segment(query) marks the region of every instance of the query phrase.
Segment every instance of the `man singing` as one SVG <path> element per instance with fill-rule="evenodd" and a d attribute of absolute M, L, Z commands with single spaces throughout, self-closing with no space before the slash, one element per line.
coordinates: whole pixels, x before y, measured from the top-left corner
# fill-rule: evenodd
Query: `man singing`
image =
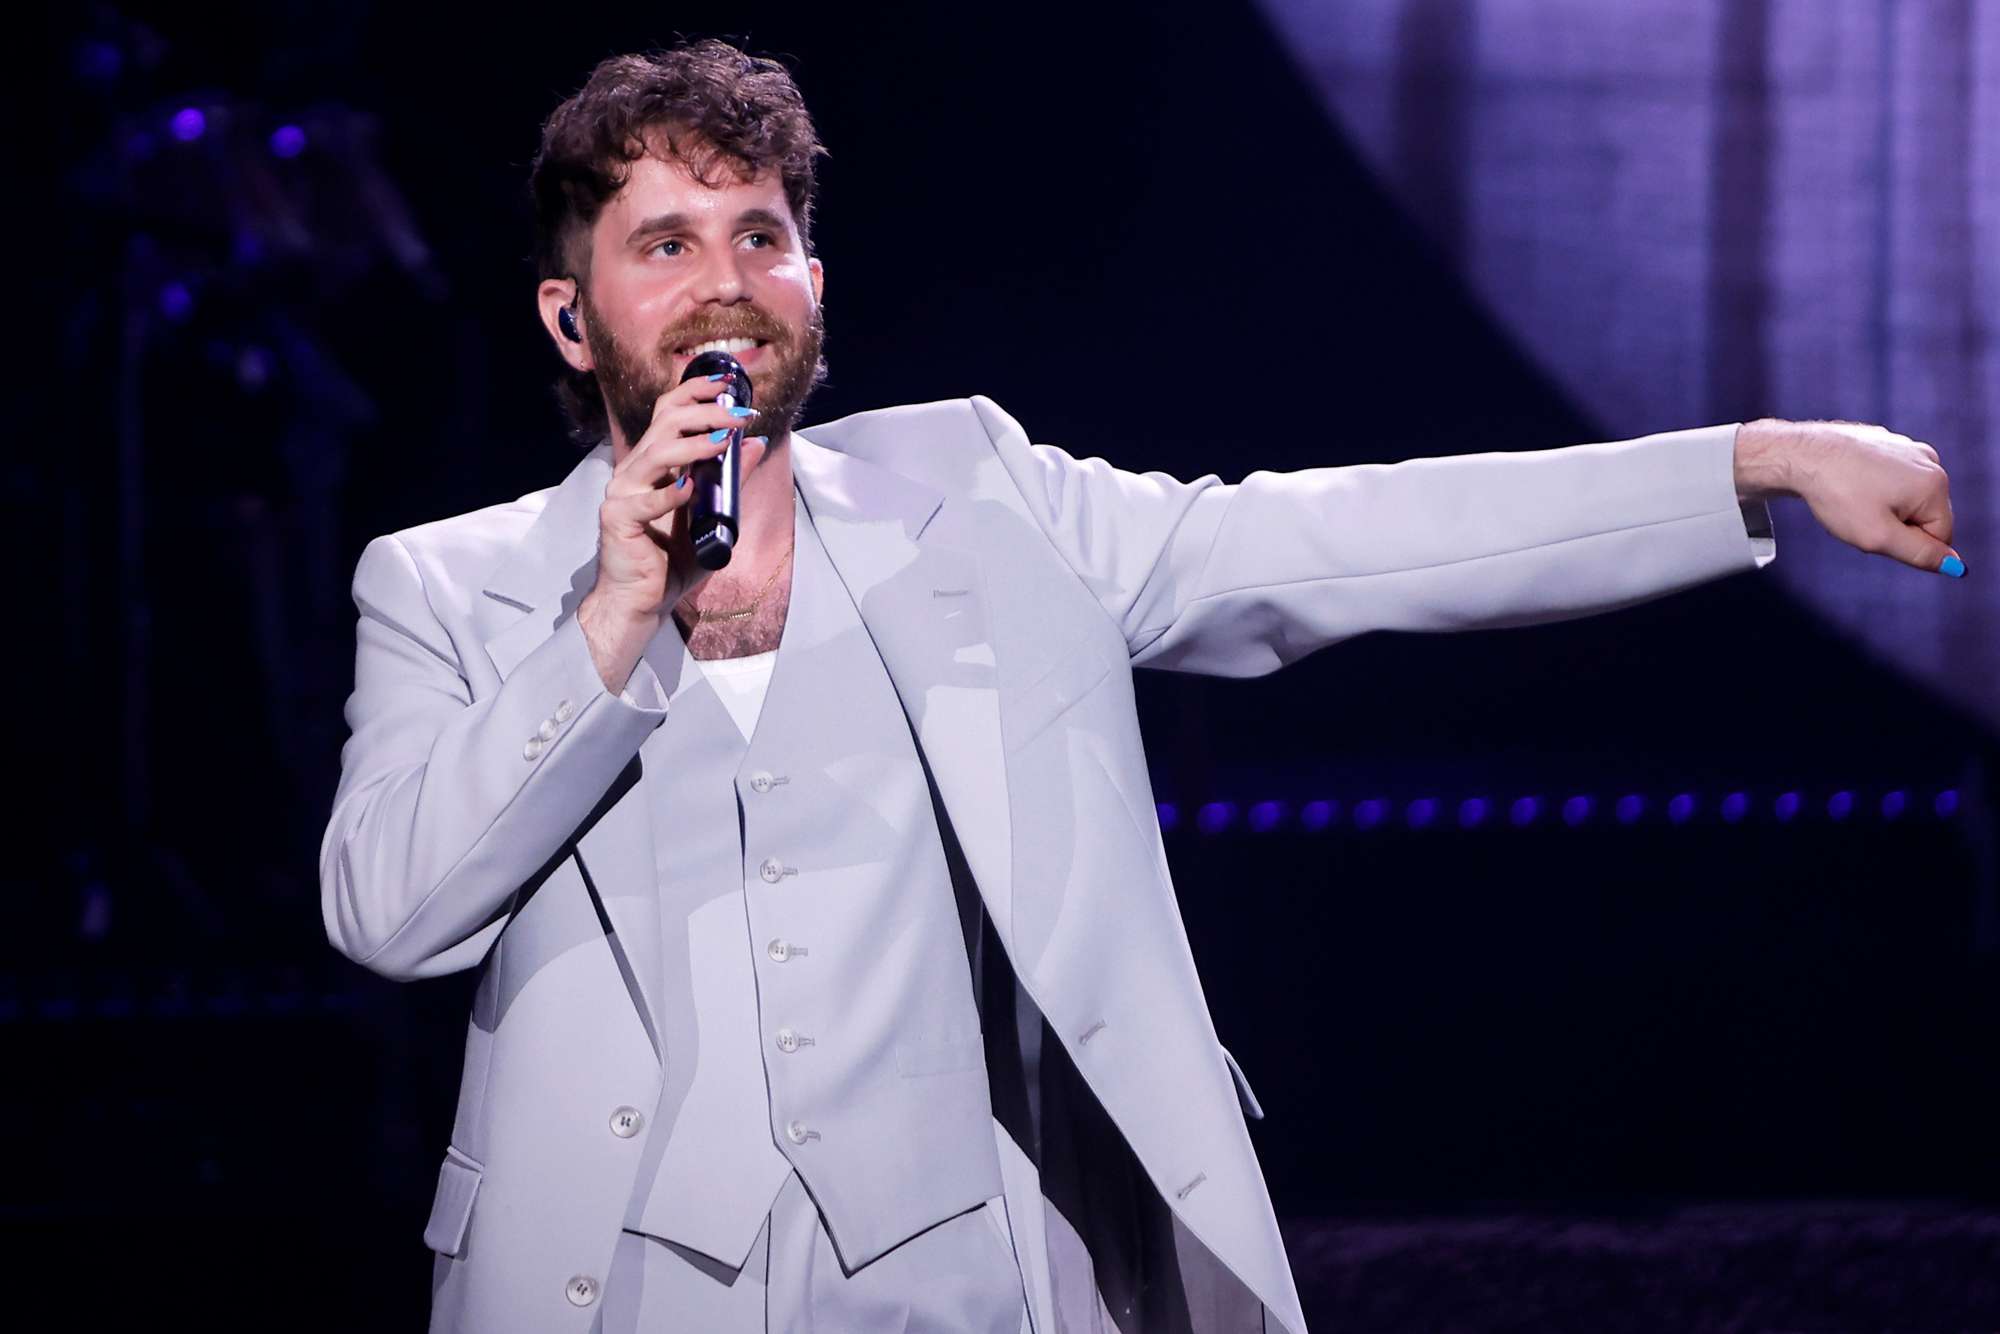
<path fill-rule="evenodd" d="M 1132 703 L 1133 666 L 1253 677 L 1370 630 L 1438 631 L 1526 625 L 1605 612 L 1763 566 L 1776 556 L 1766 498 L 1798 494 L 1827 529 L 1860 549 L 1957 577 L 1946 478 L 1931 447 L 1872 425 L 1763 419 L 1562 448 L 1180 480 L 1039 444 L 986 396 L 880 408 L 800 433 L 804 401 L 823 377 L 823 265 L 810 244 L 817 136 L 784 67 L 709 39 L 603 62 L 549 120 L 533 170 L 539 317 L 563 366 L 559 392 L 585 454 L 558 486 L 372 540 L 355 571 L 359 642 L 342 776 L 321 853 L 323 925 L 337 950 L 384 976 L 408 980 L 479 968 L 456 1116 L 424 1237 L 434 1254 L 431 1330 L 484 1334 L 652 1331 L 1305 1331 L 1292 1275 L 1244 1119 L 1262 1112 L 1212 1027 L 1178 913 Z M 720 455 L 733 428 L 742 438 L 741 542 L 722 571 L 695 566 L 687 533 L 690 465 Z M 731 353 L 752 379 L 754 412 L 718 402 L 724 383 L 682 373 L 704 348 Z M 1237 403 L 1250 381 L 1225 371 L 1196 391 Z"/>

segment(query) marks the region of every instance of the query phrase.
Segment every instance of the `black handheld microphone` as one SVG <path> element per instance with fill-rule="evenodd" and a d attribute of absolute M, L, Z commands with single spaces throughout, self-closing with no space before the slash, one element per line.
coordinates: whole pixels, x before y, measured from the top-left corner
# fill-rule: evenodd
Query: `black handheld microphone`
<path fill-rule="evenodd" d="M 717 570 L 728 564 L 739 536 L 740 494 L 740 454 L 743 426 L 731 426 L 727 444 L 722 454 L 695 462 L 687 469 L 693 494 L 688 503 L 691 541 L 696 562 L 705 569 Z M 684 370 L 681 381 L 722 373 L 729 377 L 716 401 L 720 406 L 751 406 L 751 381 L 741 364 L 727 352 L 712 350 L 695 355 Z"/>

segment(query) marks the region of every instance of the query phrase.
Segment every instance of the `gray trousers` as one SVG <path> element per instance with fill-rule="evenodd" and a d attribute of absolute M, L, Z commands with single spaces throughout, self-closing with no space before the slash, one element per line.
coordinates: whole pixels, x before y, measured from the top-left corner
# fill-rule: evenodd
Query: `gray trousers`
<path fill-rule="evenodd" d="M 844 1274 L 812 1201 L 795 1171 L 782 1186 L 741 1270 L 631 1229 L 621 1231 L 592 1334 L 847 1334 L 854 1331 L 896 1331 L 905 1334 L 1030 1334 L 1028 1305 L 1003 1195 L 944 1221 L 902 1243 L 849 1277 Z"/>

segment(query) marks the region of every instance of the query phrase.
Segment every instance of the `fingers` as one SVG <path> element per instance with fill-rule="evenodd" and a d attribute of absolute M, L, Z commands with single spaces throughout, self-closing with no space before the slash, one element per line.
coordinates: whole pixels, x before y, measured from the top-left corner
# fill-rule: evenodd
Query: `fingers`
<path fill-rule="evenodd" d="M 726 388 L 726 382 L 699 377 L 680 384 L 656 398 L 650 425 L 615 468 L 610 488 L 625 490 L 659 486 L 672 481 L 688 464 L 721 453 L 728 441 L 709 439 L 717 429 L 754 427 L 758 415 L 755 409 L 737 410 L 714 401 Z"/>
<path fill-rule="evenodd" d="M 1888 531 L 1879 542 L 1879 553 L 1920 569 L 1937 569 L 1949 552 L 1942 543 L 1919 528 L 1904 526 Z"/>
<path fill-rule="evenodd" d="M 727 448 L 728 438 L 713 439 L 714 432 L 732 426 L 743 426 L 747 419 L 729 417 L 725 409 L 708 408 L 697 410 L 696 416 L 659 419 L 621 463 L 616 466 L 607 493 L 620 493 L 672 484 L 691 463 L 719 456 Z M 694 434 L 673 434 L 680 429 L 693 430 Z"/>
<path fill-rule="evenodd" d="M 1953 538 L 1953 516 L 1946 480 L 1941 472 L 1933 472 L 1918 488 L 1913 504 L 1906 508 L 1901 505 L 1895 506 L 1897 518 L 1922 530 L 1942 544 L 1949 545 Z"/>
<path fill-rule="evenodd" d="M 1891 504 L 1891 518 L 1898 521 L 1888 525 L 1880 544 L 1881 552 L 1914 567 L 1961 577 L 1966 567 L 1953 546 L 1954 516 L 1949 494 L 1949 479 L 1939 462 L 1937 451 L 1927 443 L 1890 431 L 1889 435 L 1906 450 L 1906 479 L 1901 496 Z"/>
<path fill-rule="evenodd" d="M 1940 515 L 1913 521 L 1917 527 L 1931 536 L 1942 545 L 1949 546 L 1953 539 L 1953 518 L 1947 502 L 1944 512 Z"/>
<path fill-rule="evenodd" d="M 626 461 L 628 475 L 636 485 L 658 485 L 679 475 L 677 470 L 702 459 L 719 456 L 728 445 L 727 432 L 733 429 L 748 429 L 756 418 L 734 416 L 729 408 L 705 407 L 686 416 L 670 420 L 665 431 L 649 431 Z"/>
<path fill-rule="evenodd" d="M 1940 538 L 1929 526 L 1922 524 L 1895 524 L 1891 523 L 1875 542 L 1863 547 L 1919 569 L 1960 577 L 1966 572 L 1964 562 L 1946 538 Z"/>
<path fill-rule="evenodd" d="M 686 503 L 692 497 L 693 487 L 670 485 L 645 488 L 614 496 L 608 495 L 603 507 L 604 520 L 622 534 L 634 535 Z"/>
<path fill-rule="evenodd" d="M 695 493 L 684 472 L 678 480 L 664 480 L 660 485 L 632 486 L 613 494 L 608 488 L 603 514 L 624 532 L 634 534 L 640 529 L 656 523 L 689 501 Z M 740 472 L 747 476 L 768 449 L 768 438 L 746 436 L 741 447 Z M 718 454 L 726 447 L 726 441 L 714 445 L 709 453 Z M 656 535 L 665 536 L 664 532 L 656 530 Z"/>

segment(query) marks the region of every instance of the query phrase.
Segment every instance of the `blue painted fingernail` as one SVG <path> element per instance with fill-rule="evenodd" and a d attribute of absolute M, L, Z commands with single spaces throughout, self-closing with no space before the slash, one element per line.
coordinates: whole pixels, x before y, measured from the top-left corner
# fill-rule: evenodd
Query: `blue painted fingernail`
<path fill-rule="evenodd" d="M 689 476 L 685 473 L 677 480 L 676 486 L 685 488 L 689 482 Z"/>
<path fill-rule="evenodd" d="M 1960 558 L 1956 556 L 1947 556 L 1942 563 L 1940 569 L 1943 574 L 1954 578 L 1963 577 L 1965 573 L 1965 566 Z"/>
<path fill-rule="evenodd" d="M 729 409 L 730 415 L 737 417 L 747 417 L 753 415 L 756 410 L 754 408 L 743 406 L 734 406 Z"/>
<path fill-rule="evenodd" d="M 726 439 L 730 433 L 730 428 L 717 428 L 710 433 L 708 437 L 710 442 L 720 442 Z"/>
<path fill-rule="evenodd" d="M 727 372 L 723 373 L 716 373 L 708 375 L 706 378 L 711 382 L 719 381 L 726 378 Z"/>

